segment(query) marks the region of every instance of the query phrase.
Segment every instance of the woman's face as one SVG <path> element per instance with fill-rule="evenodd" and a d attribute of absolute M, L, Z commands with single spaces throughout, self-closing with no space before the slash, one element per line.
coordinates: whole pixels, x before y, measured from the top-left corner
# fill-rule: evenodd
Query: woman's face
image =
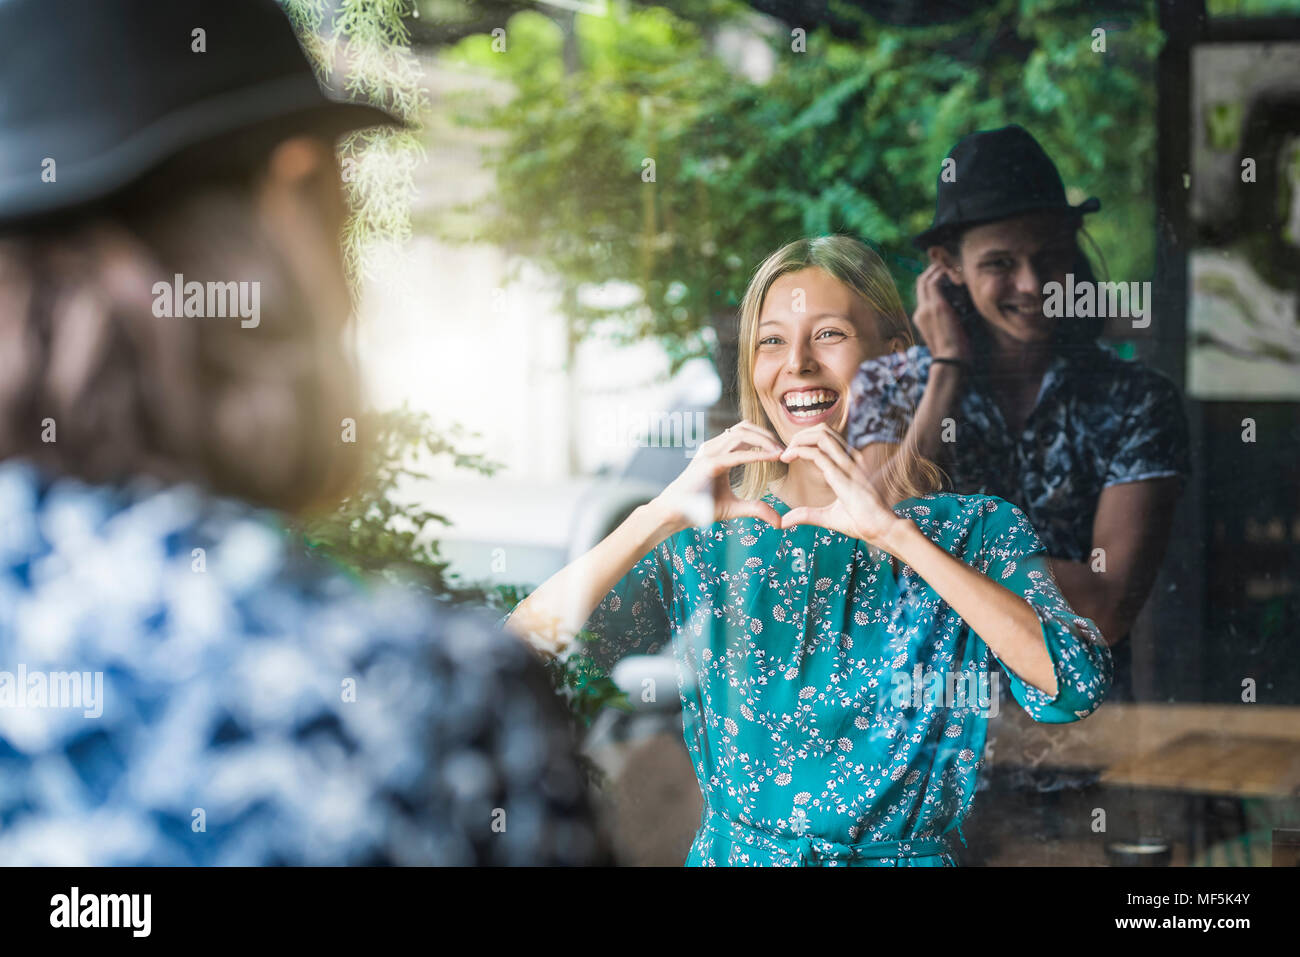
<path fill-rule="evenodd" d="M 762 407 L 783 442 L 788 442 L 799 431 L 822 422 L 842 433 L 846 424 L 850 383 L 859 365 L 868 358 L 886 353 L 891 344 L 881 339 L 874 311 L 851 289 L 820 268 L 810 267 L 783 275 L 770 285 L 758 318 L 757 344 L 752 366 L 754 386 Z"/>
<path fill-rule="evenodd" d="M 945 251 L 941 256 L 951 281 L 965 285 L 977 310 L 991 328 L 996 338 L 1023 344 L 1043 343 L 1051 339 L 1057 319 L 1043 316 L 1044 286 L 1053 281 L 1063 283 L 1076 261 L 1075 223 L 1056 213 L 1037 213 L 971 228 L 963 235 L 957 264 Z"/>

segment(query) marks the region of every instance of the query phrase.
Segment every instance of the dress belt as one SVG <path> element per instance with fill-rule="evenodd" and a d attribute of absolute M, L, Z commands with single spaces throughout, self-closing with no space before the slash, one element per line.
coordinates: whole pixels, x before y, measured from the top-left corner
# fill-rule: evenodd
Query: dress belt
<path fill-rule="evenodd" d="M 806 866 L 823 862 L 842 864 L 857 860 L 923 857 L 951 853 L 951 844 L 946 837 L 911 838 L 895 841 L 883 841 L 849 845 L 834 842 L 818 837 L 781 838 L 763 830 L 738 823 L 708 807 L 701 826 L 726 840 L 745 845 L 758 845 L 786 856 L 794 866 Z"/>

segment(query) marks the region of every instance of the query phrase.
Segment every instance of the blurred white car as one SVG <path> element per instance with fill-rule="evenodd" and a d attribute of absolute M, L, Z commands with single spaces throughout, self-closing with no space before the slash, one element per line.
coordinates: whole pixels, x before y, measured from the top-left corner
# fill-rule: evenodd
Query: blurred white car
<path fill-rule="evenodd" d="M 449 570 L 465 582 L 536 586 L 607 536 L 635 509 L 662 491 L 662 485 L 639 479 L 585 479 L 552 485 L 485 479 L 474 482 L 440 482 L 423 489 L 411 488 L 408 493 L 446 516 L 453 524 L 436 531 L 443 557 L 449 561 Z M 677 690 L 677 669 L 669 648 L 651 656 L 628 656 L 620 661 L 610 675 L 638 712 L 676 713 L 680 706 Z M 671 695 L 657 694 L 648 702 L 642 692 L 648 680 L 654 683 L 649 687 L 674 689 Z"/>

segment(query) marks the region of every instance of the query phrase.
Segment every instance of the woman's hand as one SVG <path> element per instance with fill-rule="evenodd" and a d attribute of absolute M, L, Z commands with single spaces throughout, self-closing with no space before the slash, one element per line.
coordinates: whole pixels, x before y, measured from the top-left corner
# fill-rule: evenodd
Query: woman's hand
<path fill-rule="evenodd" d="M 779 458 L 788 464 L 801 457 L 817 465 L 838 499 L 829 506 L 793 508 L 782 517 L 781 528 L 789 528 L 799 524 L 815 524 L 867 542 L 892 553 L 891 538 L 906 522 L 885 505 L 873 488 L 863 452 L 848 447 L 838 432 L 822 423 L 799 432 Z"/>
<path fill-rule="evenodd" d="M 946 268 L 936 260 L 918 277 L 916 285 L 917 305 L 913 320 L 932 356 L 971 360 L 971 348 L 967 334 L 956 311 L 943 294 L 941 283 L 947 276 Z"/>
<path fill-rule="evenodd" d="M 701 445 L 683 473 L 651 501 L 637 508 L 599 543 L 561 568 L 516 606 L 505 626 L 544 654 L 554 656 L 568 646 L 590 618 L 599 603 L 637 563 L 666 538 L 680 530 L 740 516 L 753 516 L 780 528 L 780 515 L 765 502 L 739 500 L 732 491 L 728 479 L 730 468 L 751 462 L 778 459 L 783 447 L 771 432 L 743 421 Z"/>
<path fill-rule="evenodd" d="M 729 479 L 730 469 L 753 462 L 777 460 L 784 448 L 773 433 L 748 421 L 742 421 L 702 444 L 685 470 L 651 504 L 666 526 L 680 529 L 744 516 L 758 518 L 776 527 L 781 527 L 781 516 L 764 501 L 739 499 L 732 490 Z"/>

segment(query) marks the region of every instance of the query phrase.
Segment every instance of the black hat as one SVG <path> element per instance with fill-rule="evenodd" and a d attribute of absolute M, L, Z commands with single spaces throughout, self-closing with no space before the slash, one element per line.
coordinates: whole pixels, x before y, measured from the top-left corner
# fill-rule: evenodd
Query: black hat
<path fill-rule="evenodd" d="M 920 250 L 941 243 L 954 228 L 987 223 L 1041 210 L 1051 210 L 1079 214 L 1097 212 L 1101 202 L 1093 196 L 1076 206 L 1069 205 L 1057 167 L 1033 136 L 1018 124 L 995 130 L 976 132 L 961 139 L 950 152 L 938 179 L 936 209 L 932 226 L 912 240 Z"/>
<path fill-rule="evenodd" d="M 380 125 L 404 127 L 411 125 L 373 106 L 334 100 L 324 94 L 287 18 L 275 0 L 0 0 L 0 223 L 31 220 L 105 198 L 181 150 L 223 135 L 273 122 L 289 130 L 316 130 L 336 135 L 355 129 Z"/>

